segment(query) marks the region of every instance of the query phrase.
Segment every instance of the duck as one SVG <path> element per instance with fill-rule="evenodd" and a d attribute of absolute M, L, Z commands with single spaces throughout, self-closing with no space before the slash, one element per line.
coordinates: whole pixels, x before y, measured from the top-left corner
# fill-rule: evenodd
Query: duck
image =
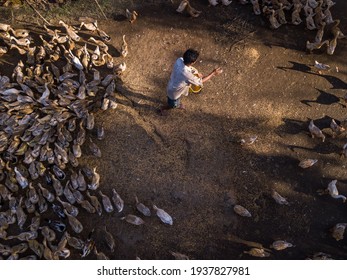
<path fill-rule="evenodd" d="M 240 205 L 235 205 L 233 209 L 234 209 L 234 212 L 241 216 L 246 217 L 250 217 L 252 216 L 250 212 L 247 209 Z"/>
<path fill-rule="evenodd" d="M 125 62 L 123 62 L 119 64 L 114 66 L 113 71 L 114 74 L 118 76 L 119 76 L 125 71 L 127 67 Z"/>
<path fill-rule="evenodd" d="M 309 5 L 309 1 L 307 0 L 306 0 L 306 4 L 303 9 L 304 9 L 305 15 L 307 17 L 314 14 L 312 7 Z"/>
<path fill-rule="evenodd" d="M 260 15 L 261 13 L 261 12 L 258 0 L 250 0 L 253 7 L 253 11 L 255 15 Z"/>
<path fill-rule="evenodd" d="M 335 35 L 333 39 L 331 40 L 330 41 L 328 46 L 327 47 L 327 54 L 332 55 L 334 54 L 337 44 L 337 40 L 340 34 L 340 31 L 338 31 Z"/>
<path fill-rule="evenodd" d="M 15 165 L 14 170 L 16 178 L 16 180 L 18 183 L 22 188 L 23 189 L 27 188 L 29 185 L 27 178 L 24 177 Z"/>
<path fill-rule="evenodd" d="M 96 212 L 95 208 L 92 205 L 88 200 L 80 200 L 82 201 L 77 201 L 79 205 L 89 213 L 92 214 Z"/>
<path fill-rule="evenodd" d="M 331 229 L 332 233 L 332 237 L 337 241 L 344 239 L 344 233 L 347 226 L 347 223 L 338 223 Z"/>
<path fill-rule="evenodd" d="M 70 180 L 68 180 L 64 188 L 63 193 L 64 196 L 69 203 L 73 205 L 74 204 L 76 203 L 76 199 L 70 188 L 71 186 Z"/>
<path fill-rule="evenodd" d="M 313 14 L 306 17 L 306 25 L 307 29 L 312 30 L 317 29 L 316 25 L 315 24 L 315 20 L 314 22 L 313 16 L 315 16 L 315 14 Z"/>
<path fill-rule="evenodd" d="M 60 33 L 60 31 L 56 29 L 57 30 L 53 30 L 49 28 L 48 28 L 46 24 L 43 24 L 43 26 L 46 32 L 46 34 L 52 37 L 56 36 L 59 31 Z"/>
<path fill-rule="evenodd" d="M 26 47 L 30 47 L 29 46 L 31 43 L 30 39 L 26 38 L 22 38 L 18 39 L 12 36 L 10 36 L 10 40 L 11 42 L 14 41 L 17 45 Z"/>
<path fill-rule="evenodd" d="M 116 208 L 119 213 L 123 210 L 124 206 L 124 202 L 123 200 L 114 188 L 112 190 L 113 195 L 112 196 L 112 200 Z"/>
<path fill-rule="evenodd" d="M 305 159 L 300 161 L 298 166 L 304 169 L 306 169 L 310 167 L 311 167 L 319 161 L 316 159 Z"/>
<path fill-rule="evenodd" d="M 248 251 L 242 251 L 245 253 L 250 255 L 254 257 L 269 257 L 270 255 L 271 254 L 263 249 L 265 248 L 252 248 Z"/>
<path fill-rule="evenodd" d="M 103 194 L 101 190 L 99 190 L 99 193 L 102 198 L 102 202 L 104 209 L 107 213 L 110 213 L 114 211 L 113 205 L 112 205 L 111 201 L 107 195 Z"/>
<path fill-rule="evenodd" d="M 317 31 L 315 38 L 315 41 L 313 42 L 320 43 L 321 43 L 323 38 L 325 26 L 326 26 L 326 22 L 323 22 L 322 24 Z"/>
<path fill-rule="evenodd" d="M 21 55 L 25 55 L 27 52 L 27 50 L 21 48 L 17 45 L 13 44 L 10 44 L 10 49 L 16 49 L 19 53 Z"/>
<path fill-rule="evenodd" d="M 52 53 L 55 46 L 52 44 L 51 44 L 44 39 L 42 35 L 39 35 L 40 40 L 41 39 L 43 46 L 48 54 Z"/>
<path fill-rule="evenodd" d="M 328 6 L 324 11 L 323 13 L 324 17 L 324 22 L 328 24 L 330 24 L 334 22 L 333 17 L 332 19 L 332 15 L 330 11 L 330 7 Z"/>
<path fill-rule="evenodd" d="M 73 27 L 68 25 L 64 22 L 61 19 L 59 22 L 59 25 L 62 25 L 65 29 L 68 36 L 74 41 L 80 41 L 81 37 L 77 35 L 76 31 Z"/>
<path fill-rule="evenodd" d="M 99 158 L 101 157 L 101 151 L 97 145 L 93 142 L 91 138 L 89 138 L 89 149 L 93 155 Z"/>
<path fill-rule="evenodd" d="M 315 25 L 319 27 L 324 21 L 323 22 L 324 18 L 324 15 L 322 11 L 321 4 L 315 8 L 314 11 L 314 21 Z"/>
<path fill-rule="evenodd" d="M 227 6 L 231 4 L 232 2 L 232 0 L 221 0 L 222 4 L 225 6 Z"/>
<path fill-rule="evenodd" d="M 36 63 L 41 64 L 43 63 L 41 62 L 45 59 L 46 55 L 46 52 L 44 47 L 42 46 L 37 47 L 39 48 L 38 52 L 36 54 L 35 58 Z"/>
<path fill-rule="evenodd" d="M 90 194 L 89 191 L 86 191 L 86 193 L 90 200 L 92 205 L 95 209 L 97 214 L 100 216 L 102 215 L 102 207 L 97 197 Z"/>
<path fill-rule="evenodd" d="M 58 30 L 56 30 L 55 29 L 54 34 L 52 37 L 52 42 L 60 44 L 64 44 L 68 42 L 70 39 L 70 37 L 66 35 L 60 36 L 59 37 Z"/>
<path fill-rule="evenodd" d="M 279 0 L 279 2 L 283 4 L 285 10 L 289 10 L 287 11 L 292 10 L 290 9 L 294 6 L 293 5 L 290 1 L 286 0 Z"/>
<path fill-rule="evenodd" d="M 77 181 L 78 185 L 78 189 L 83 192 L 84 191 L 87 189 L 87 185 L 83 174 L 82 175 L 82 170 L 80 169 L 78 173 Z"/>
<path fill-rule="evenodd" d="M 39 200 L 39 196 L 38 195 L 35 187 L 33 187 L 32 183 L 29 183 L 29 189 L 27 193 L 27 197 L 32 204 L 37 204 Z"/>
<path fill-rule="evenodd" d="M 218 0 L 209 0 L 209 4 L 213 6 L 214 6 L 218 5 Z M 183 0 L 182 2 L 184 2 Z"/>
<path fill-rule="evenodd" d="M 97 29 L 97 32 L 102 41 L 106 42 L 110 42 L 111 41 L 111 37 L 104 31 L 99 29 Z"/>
<path fill-rule="evenodd" d="M 121 218 L 121 220 L 124 220 L 129 223 L 135 225 L 141 225 L 145 223 L 144 220 L 137 216 L 132 214 L 127 214 L 126 216 Z"/>
<path fill-rule="evenodd" d="M 314 42 L 306 41 L 306 50 L 311 53 L 312 51 L 316 49 L 320 49 L 321 47 L 325 45 L 329 46 L 329 40 L 326 40 L 322 42 Z"/>
<path fill-rule="evenodd" d="M 278 22 L 283 25 L 283 24 L 287 24 L 287 23 L 284 11 L 283 12 L 284 6 L 282 3 L 279 3 L 279 9 L 276 10 L 276 11 L 278 18 Z"/>
<path fill-rule="evenodd" d="M 277 203 L 281 205 L 289 205 L 289 203 L 286 198 L 285 198 L 279 194 L 279 193 L 274 190 L 273 190 L 271 195 L 272 197 L 275 201 Z"/>
<path fill-rule="evenodd" d="M 184 13 L 183 12 L 186 8 L 188 4 L 188 0 L 182 0 L 179 5 L 177 9 L 176 8 L 176 12 L 180 13 Z M 215 1 L 217 6 L 218 3 L 217 0 L 209 0 L 211 4 L 211 1 Z"/>
<path fill-rule="evenodd" d="M 8 24 L 0 23 L 0 31 L 8 32 L 11 28 L 11 25 Z"/>
<path fill-rule="evenodd" d="M 101 51 L 106 52 L 107 52 L 109 48 L 108 45 L 107 45 L 101 40 L 97 40 L 93 37 L 88 38 L 88 41 L 90 41 L 98 45 Z"/>
<path fill-rule="evenodd" d="M 318 138 L 322 139 L 322 142 L 324 142 L 326 137 L 325 136 L 321 130 L 314 124 L 313 120 L 311 120 L 309 126 L 309 130 L 311 134 L 312 138 Z"/>
<path fill-rule="evenodd" d="M 192 17 L 195 17 L 193 18 L 200 16 L 200 15 L 202 12 L 203 11 L 199 11 L 194 8 L 190 5 L 189 1 L 188 1 L 186 9 L 188 14 Z"/>
<path fill-rule="evenodd" d="M 281 25 L 278 21 L 275 16 L 275 10 L 272 9 L 271 8 L 270 13 L 269 19 L 270 23 L 271 26 L 269 26 L 273 29 L 278 29 Z"/>
<path fill-rule="evenodd" d="M 188 260 L 190 259 L 187 255 L 177 252 L 170 251 L 170 254 L 177 260 Z"/>
<path fill-rule="evenodd" d="M 10 30 L 11 32 L 15 37 L 24 38 L 29 37 L 29 31 L 25 29 L 17 29 L 15 30 L 11 28 L 9 28 L 9 32 Z"/>
<path fill-rule="evenodd" d="M 332 130 L 333 134 L 333 138 L 335 138 L 337 134 L 338 135 L 345 131 L 345 128 L 342 126 L 338 125 L 334 119 L 332 119 L 331 122 L 330 127 Z"/>
<path fill-rule="evenodd" d="M 52 179 L 53 183 L 53 187 L 55 191 L 57 196 L 61 196 L 63 193 L 63 187 L 61 183 L 55 176 L 56 175 L 51 174 Z M 58 154 L 55 149 L 55 153 L 56 155 Z M 56 143 L 55 142 L 56 146 L 60 146 Z"/>
<path fill-rule="evenodd" d="M 291 20 L 292 24 L 297 25 L 298 25 L 302 23 L 302 18 L 301 20 L 300 14 L 301 8 L 297 9 L 295 7 L 292 13 L 292 17 Z"/>
<path fill-rule="evenodd" d="M 108 68 L 109 69 L 113 69 L 114 65 L 114 61 L 112 56 L 108 53 L 104 53 L 102 56 L 104 61 L 105 61 L 107 69 Z"/>
<path fill-rule="evenodd" d="M 65 208 L 64 210 L 64 214 L 65 213 L 68 219 L 69 224 L 74 232 L 78 234 L 82 232 L 83 230 L 83 226 L 79 220 L 75 217 L 67 212 Z"/>
<path fill-rule="evenodd" d="M 47 226 L 43 226 L 42 228 L 41 226 L 41 233 L 44 238 L 51 242 L 56 240 L 56 235 L 54 231 Z"/>
<path fill-rule="evenodd" d="M 93 251 L 96 256 L 96 259 L 99 260 L 109 260 L 109 258 L 102 252 L 97 251 L 96 245 L 95 247 L 94 245 L 94 249 Z"/>
<path fill-rule="evenodd" d="M 340 23 L 340 20 L 338 19 L 334 21 L 334 24 L 331 29 L 331 34 L 332 32 L 333 36 L 339 38 L 337 39 L 342 39 L 347 37 L 342 33 L 340 28 L 338 27 Z"/>
<path fill-rule="evenodd" d="M 286 249 L 295 246 L 291 243 L 283 240 L 276 240 L 278 241 L 274 241 L 270 246 L 270 248 L 272 248 L 278 251 Z"/>
<path fill-rule="evenodd" d="M 103 140 L 105 136 L 105 131 L 103 126 L 99 126 L 98 128 L 97 126 L 97 139 L 99 140 Z"/>
<path fill-rule="evenodd" d="M 134 23 L 136 20 L 138 16 L 138 14 L 135 10 L 131 12 L 127 9 L 125 11 L 125 15 L 128 20 L 130 23 Z"/>
<path fill-rule="evenodd" d="M 310 7 L 314 9 L 318 6 L 318 2 L 315 0 L 308 0 L 308 3 Z"/>
<path fill-rule="evenodd" d="M 92 172 L 92 176 L 91 183 L 88 184 L 88 189 L 93 190 L 95 190 L 99 188 L 100 177 L 99 173 L 96 172 L 96 167 L 94 167 Z"/>
<path fill-rule="evenodd" d="M 162 222 L 169 225 L 173 225 L 173 220 L 171 216 L 164 210 L 160 208 L 159 208 L 155 205 L 153 205 L 153 208 L 156 212 L 156 214 Z"/>
<path fill-rule="evenodd" d="M 80 31 L 82 28 L 83 26 L 86 30 L 91 31 L 96 31 L 98 27 L 98 24 L 96 19 L 95 21 L 87 23 L 83 21 L 81 23 L 79 27 Z"/>
<path fill-rule="evenodd" d="M 71 236 L 68 232 L 66 232 L 64 233 L 67 239 L 67 244 L 73 248 L 78 250 L 82 250 L 83 247 L 85 243 L 84 241 L 76 237 Z"/>
<path fill-rule="evenodd" d="M 86 44 L 85 45 L 83 48 L 83 50 L 81 62 L 83 66 L 86 70 L 87 72 L 90 67 L 89 65 L 90 61 L 90 55 L 87 49 Z"/>
<path fill-rule="evenodd" d="M 91 58 L 92 62 L 98 60 L 101 56 L 101 54 L 99 46 L 97 45 L 91 56 Z"/>
<path fill-rule="evenodd" d="M 78 208 L 71 204 L 67 202 L 61 200 L 60 197 L 57 197 L 57 199 L 62 205 L 67 212 L 71 215 L 75 217 L 79 214 L 79 212 Z"/>
<path fill-rule="evenodd" d="M 42 186 L 41 183 L 37 183 L 37 184 L 40 189 L 42 193 L 42 196 L 48 201 L 52 203 L 55 199 L 55 197 L 53 193 L 52 193 L 47 189 Z"/>
<path fill-rule="evenodd" d="M 28 241 L 28 245 L 31 250 L 40 258 L 42 258 L 44 249 L 44 246 L 35 239 L 31 239 L 29 240 Z"/>
<path fill-rule="evenodd" d="M 8 48 L 3 46 L 0 46 L 0 56 L 1 56 L 7 53 L 8 52 Z M 25 55 L 25 52 L 24 53 Z"/>
<path fill-rule="evenodd" d="M 27 219 L 27 213 L 26 215 L 21 205 L 23 200 L 23 197 L 20 197 L 18 204 L 15 211 L 17 218 L 17 223 L 20 229 L 23 229 L 23 227 Z"/>
<path fill-rule="evenodd" d="M 125 35 L 123 35 L 122 40 L 123 40 L 121 48 L 121 56 L 125 58 L 128 54 L 128 45 L 125 40 Z"/>
<path fill-rule="evenodd" d="M 151 216 L 151 212 L 149 208 L 142 203 L 140 203 L 137 196 L 135 194 L 136 209 L 145 216 Z"/>
<path fill-rule="evenodd" d="M 339 193 L 337 189 L 336 182 L 337 184 L 337 180 L 333 180 L 328 184 L 328 188 L 326 190 L 332 198 L 337 199 L 341 198 L 343 201 L 344 204 L 346 201 L 346 197 L 343 195 L 339 195 Z"/>
<path fill-rule="evenodd" d="M 104 228 L 103 234 L 104 232 L 103 236 L 105 241 L 107 245 L 111 251 L 112 252 L 114 252 L 115 246 L 115 240 L 112 234 L 108 231 L 106 225 Z"/>

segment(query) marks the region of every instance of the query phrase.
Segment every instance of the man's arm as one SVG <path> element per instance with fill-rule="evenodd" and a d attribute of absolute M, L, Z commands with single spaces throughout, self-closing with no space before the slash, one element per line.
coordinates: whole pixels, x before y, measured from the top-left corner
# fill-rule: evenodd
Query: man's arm
<path fill-rule="evenodd" d="M 202 83 L 203 83 L 209 80 L 214 76 L 221 74 L 224 71 L 219 67 L 215 69 L 209 74 L 210 75 L 204 76 L 202 78 Z"/>

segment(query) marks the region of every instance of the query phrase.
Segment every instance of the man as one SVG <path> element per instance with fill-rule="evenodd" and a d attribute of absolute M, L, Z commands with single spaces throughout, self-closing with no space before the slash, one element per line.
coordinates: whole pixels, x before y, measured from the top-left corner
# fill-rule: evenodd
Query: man
<path fill-rule="evenodd" d="M 168 109 L 177 108 L 183 109 L 185 108 L 181 102 L 182 96 L 188 96 L 190 86 L 193 85 L 200 87 L 203 87 L 204 82 L 210 80 L 213 76 L 221 74 L 223 72 L 221 68 L 217 68 L 212 71 L 209 75 L 205 76 L 199 73 L 194 73 L 195 69 L 191 66 L 198 60 L 199 52 L 193 49 L 188 49 L 183 55 L 183 57 L 178 58 L 175 63 L 171 75 L 167 88 L 167 96 L 168 104 L 161 108 L 161 112 Z"/>

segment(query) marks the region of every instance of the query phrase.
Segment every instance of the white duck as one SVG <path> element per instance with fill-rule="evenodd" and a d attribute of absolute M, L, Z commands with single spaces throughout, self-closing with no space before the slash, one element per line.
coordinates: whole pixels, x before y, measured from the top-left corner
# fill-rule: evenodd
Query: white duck
<path fill-rule="evenodd" d="M 222 4 L 225 6 L 227 6 L 231 4 L 232 2 L 232 0 L 221 0 Z"/>
<path fill-rule="evenodd" d="M 313 16 L 316 14 L 310 14 L 312 15 L 308 15 L 306 18 L 306 25 L 307 29 L 312 30 L 317 29 L 317 28 L 314 21 Z"/>
<path fill-rule="evenodd" d="M 16 44 L 20 46 L 29 47 L 29 46 L 31 43 L 31 41 L 27 38 L 22 38 L 18 39 L 12 36 L 10 36 L 10 41 L 12 41 L 13 40 Z"/>
<path fill-rule="evenodd" d="M 84 68 L 81 62 L 71 51 L 70 49 L 69 51 L 69 56 L 71 60 L 73 65 L 79 70 L 83 70 Z"/>
<path fill-rule="evenodd" d="M 261 13 L 261 12 L 258 0 L 251 0 L 251 2 L 253 6 L 253 11 L 255 15 L 260 15 Z"/>
<path fill-rule="evenodd" d="M 8 24 L 0 23 L 0 31 L 8 32 L 11 28 L 12 27 Z"/>
<path fill-rule="evenodd" d="M 339 193 L 336 186 L 337 180 L 333 180 L 328 184 L 328 188 L 326 190 L 328 191 L 329 195 L 335 199 L 343 198 L 342 199 L 344 204 L 345 201 L 346 203 L 346 197 L 343 195 L 339 195 Z"/>
<path fill-rule="evenodd" d="M 311 52 L 316 49 L 320 49 L 323 45 L 327 45 L 328 47 L 329 43 L 329 40 L 326 40 L 322 42 L 313 42 L 307 41 L 306 44 L 306 50 L 310 52 Z"/>
<path fill-rule="evenodd" d="M 210 5 L 214 6 L 218 5 L 218 0 L 209 0 Z"/>
<path fill-rule="evenodd" d="M 308 0 L 308 2 L 311 8 L 312 7 L 314 10 L 318 5 L 318 4 L 316 0 Z"/>
<path fill-rule="evenodd" d="M 313 120 L 311 120 L 309 126 L 309 130 L 311 134 L 312 138 L 321 138 L 323 143 L 325 140 L 325 136 L 321 130 L 314 124 Z"/>
<path fill-rule="evenodd" d="M 278 29 L 281 25 L 278 21 L 275 16 L 275 10 L 271 9 L 273 10 L 270 10 L 271 13 L 269 19 L 271 26 L 272 29 Z"/>
<path fill-rule="evenodd" d="M 316 34 L 315 38 L 315 42 L 317 43 L 321 43 L 322 42 L 323 34 L 324 36 L 324 31 L 326 24 L 324 21 L 321 26 L 319 28 Z"/>

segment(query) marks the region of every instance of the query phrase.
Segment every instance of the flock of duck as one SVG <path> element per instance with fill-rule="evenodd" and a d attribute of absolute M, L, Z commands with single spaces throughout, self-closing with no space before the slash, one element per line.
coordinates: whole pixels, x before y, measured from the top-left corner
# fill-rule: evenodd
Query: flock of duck
<path fill-rule="evenodd" d="M 78 250 L 82 258 L 93 252 L 97 259 L 108 259 L 106 255 L 98 250 L 93 231 L 84 240 L 80 234 L 84 228 L 78 217 L 81 211 L 92 214 L 123 212 L 124 201 L 114 188 L 110 197 L 102 192 L 100 186 L 100 176 L 95 167 L 80 166 L 78 161 L 82 154 L 82 147 L 85 143 L 91 154 L 101 158 L 101 151 L 91 136 L 95 133 L 98 140 L 102 140 L 105 134 L 103 126 L 95 127 L 94 119 L 96 110 L 116 109 L 117 105 L 115 94 L 116 83 L 126 66 L 125 62 L 116 64 L 109 50 L 110 36 L 99 28 L 96 20 L 88 18 L 80 18 L 81 23 L 77 28 L 59 20 L 60 29 L 52 29 L 44 24 L 38 40 L 34 41 L 29 30 L 12 28 L 9 24 L 0 23 L 0 56 L 10 56 L 19 54 L 21 59 L 14 68 L 10 77 L 0 73 L 0 239 L 0 259 L 56 259 L 69 257 L 72 249 Z M 153 209 L 162 222 L 172 225 L 173 221 L 170 215 L 153 204 Z M 112 253 L 115 246 L 114 236 L 105 228 L 100 232 Z M 134 225 L 140 225 L 145 222 L 141 217 L 128 213 L 122 219 Z M 151 216 L 151 210 L 136 199 L 136 208 L 143 216 Z M 124 35 L 119 53 L 124 59 L 128 54 L 128 48 Z M 134 21 L 137 15 L 128 11 L 130 23 Z M 99 99 L 101 106 L 96 107 Z M 81 35 L 80 30 L 86 30 Z"/>
<path fill-rule="evenodd" d="M 317 30 L 314 41 L 306 40 L 306 50 L 310 52 L 314 50 L 319 49 L 325 46 L 327 54 L 332 55 L 335 51 L 338 39 L 346 38 L 339 27 L 340 21 L 339 19 L 334 20 L 330 8 L 336 4 L 331 0 L 238 0 L 242 5 L 251 4 L 255 15 L 263 15 L 268 18 L 271 29 L 277 29 L 281 26 L 287 24 L 299 25 L 305 21 L 307 30 Z M 197 17 L 203 12 L 197 10 L 191 6 L 189 0 L 183 0 L 180 3 L 176 11 L 182 14 L 185 10 L 191 17 Z M 225 6 L 231 5 L 232 1 L 228 0 L 208 0 L 211 6 L 217 6 L 219 3 Z M 323 40 L 325 31 L 329 26 L 330 38 Z"/>

